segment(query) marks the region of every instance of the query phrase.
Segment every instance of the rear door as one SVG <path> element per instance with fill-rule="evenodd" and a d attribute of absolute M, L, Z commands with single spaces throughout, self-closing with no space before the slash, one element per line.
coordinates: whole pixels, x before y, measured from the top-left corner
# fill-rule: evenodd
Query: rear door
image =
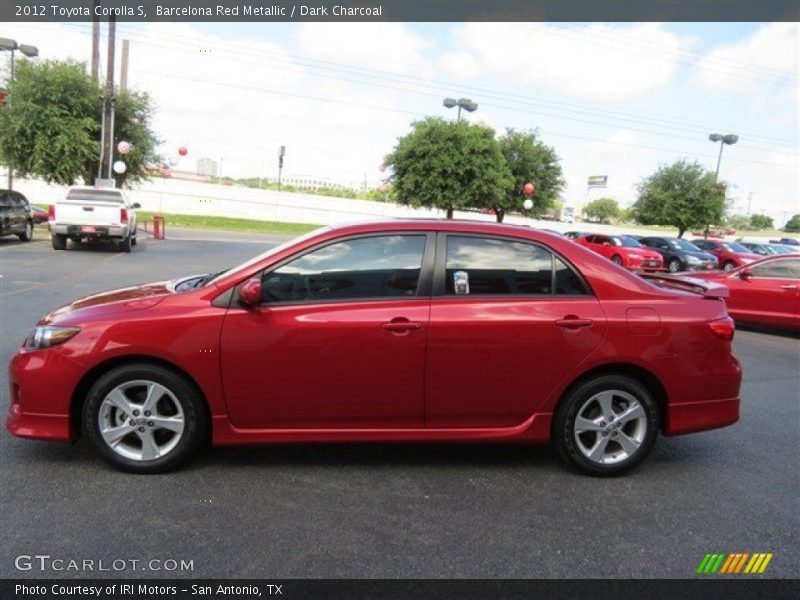
<path fill-rule="evenodd" d="M 572 368 L 586 357 L 601 341 L 605 328 L 605 316 L 597 300 L 574 267 L 542 245 L 509 238 L 463 234 L 439 234 L 426 367 L 426 425 L 430 427 L 509 427 L 525 421 Z"/>

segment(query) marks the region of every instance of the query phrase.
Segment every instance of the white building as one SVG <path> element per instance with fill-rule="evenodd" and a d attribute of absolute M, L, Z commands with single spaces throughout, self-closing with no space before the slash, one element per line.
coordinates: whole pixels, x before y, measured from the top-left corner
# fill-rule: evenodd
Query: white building
<path fill-rule="evenodd" d="M 215 177 L 218 175 L 218 162 L 208 158 L 204 157 L 199 159 L 198 158 L 196 171 L 198 175 L 201 175 Z"/>

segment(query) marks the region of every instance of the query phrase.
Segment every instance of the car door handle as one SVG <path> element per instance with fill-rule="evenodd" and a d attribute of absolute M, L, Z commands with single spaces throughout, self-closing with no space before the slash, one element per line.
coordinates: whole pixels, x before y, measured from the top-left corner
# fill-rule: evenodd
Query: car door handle
<path fill-rule="evenodd" d="M 413 322 L 406 320 L 394 320 L 388 323 L 384 323 L 380 326 L 386 330 L 392 332 L 406 332 L 419 329 L 422 327 L 422 323 L 418 322 Z"/>
<path fill-rule="evenodd" d="M 788 285 L 783 285 L 782 284 L 781 289 L 788 290 L 792 290 L 797 289 L 797 285 L 787 284 Z"/>
<path fill-rule="evenodd" d="M 560 327 L 568 329 L 578 329 L 587 327 L 591 327 L 593 324 L 593 320 L 589 319 L 584 319 L 573 316 L 568 316 L 566 317 L 555 321 L 555 324 Z"/>

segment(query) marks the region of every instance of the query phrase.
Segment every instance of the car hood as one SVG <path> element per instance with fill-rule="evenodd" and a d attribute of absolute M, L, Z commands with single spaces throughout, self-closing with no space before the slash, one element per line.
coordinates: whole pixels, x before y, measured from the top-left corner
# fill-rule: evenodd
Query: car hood
<path fill-rule="evenodd" d="M 170 281 L 161 281 L 107 291 L 82 298 L 59 308 L 50 313 L 40 321 L 38 325 L 44 325 L 80 315 L 84 316 L 101 312 L 110 314 L 144 309 L 155 305 L 174 292 Z"/>
<path fill-rule="evenodd" d="M 692 256 L 702 260 L 709 261 L 713 261 L 717 258 L 712 254 L 702 251 L 696 251 L 682 250 L 683 253 L 688 256 Z"/>
<path fill-rule="evenodd" d="M 760 255 L 753 253 L 737 253 L 737 256 L 748 260 L 751 261 L 761 260 L 763 257 Z"/>

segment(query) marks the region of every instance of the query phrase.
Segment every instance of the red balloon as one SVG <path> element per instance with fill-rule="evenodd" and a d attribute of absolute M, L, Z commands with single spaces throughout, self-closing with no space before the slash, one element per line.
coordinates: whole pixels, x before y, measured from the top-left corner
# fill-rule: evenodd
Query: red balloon
<path fill-rule="evenodd" d="M 535 191 L 535 186 L 531 183 L 529 182 L 524 185 L 523 189 L 523 193 L 526 195 L 532 195 Z"/>
<path fill-rule="evenodd" d="M 188 154 L 188 150 L 187 148 L 182 146 L 178 150 L 179 155 L 181 156 L 185 156 Z"/>

